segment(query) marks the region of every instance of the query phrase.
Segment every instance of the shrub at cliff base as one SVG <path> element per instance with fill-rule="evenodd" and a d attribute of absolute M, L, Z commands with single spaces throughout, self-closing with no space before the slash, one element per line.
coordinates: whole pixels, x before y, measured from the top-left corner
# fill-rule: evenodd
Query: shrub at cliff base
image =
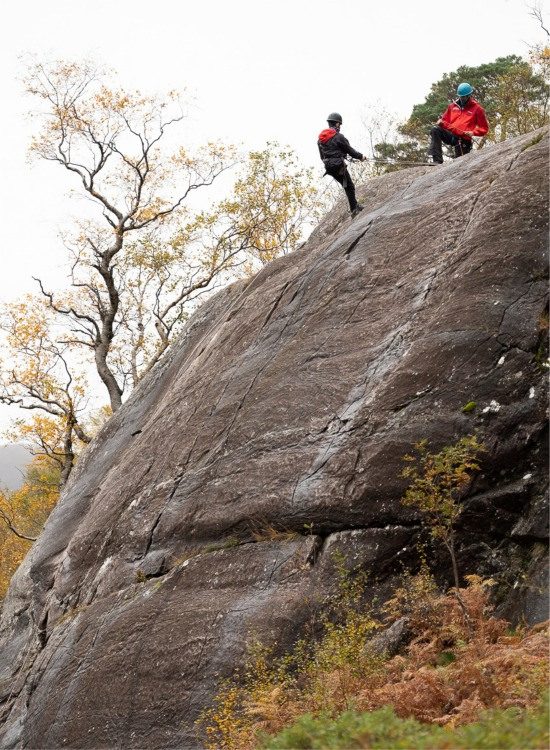
<path fill-rule="evenodd" d="M 323 750 L 334 749 L 350 750 L 356 748 L 378 750 L 444 750 L 457 749 L 471 750 L 493 748 L 527 749 L 547 748 L 549 743 L 548 725 L 549 721 L 548 700 L 546 696 L 535 709 L 525 711 L 517 708 L 500 709 L 484 712 L 479 721 L 450 730 L 444 727 L 423 724 L 413 719 L 399 719 L 390 706 L 367 713 L 346 712 L 333 720 L 328 716 L 313 717 L 307 714 L 275 737 L 267 739 L 263 747 L 267 750 L 275 750 L 307 748 Z"/>
<path fill-rule="evenodd" d="M 548 624 L 512 630 L 508 622 L 494 617 L 489 602 L 489 583 L 476 576 L 467 576 L 468 585 L 459 591 L 461 603 L 453 591 L 439 595 L 432 577 L 425 567 L 416 575 L 406 575 L 402 586 L 386 606 L 387 620 L 380 623 L 361 603 L 360 580 L 349 582 L 331 614 L 324 617 L 321 637 L 301 640 L 290 655 L 277 658 L 265 647 L 253 645 L 245 672 L 222 687 L 212 708 L 204 713 L 198 723 L 209 747 L 242 750 L 261 747 L 288 748 L 344 747 L 379 748 L 530 748 L 547 747 L 547 724 L 541 699 L 547 684 Z M 378 629 L 404 616 L 410 637 L 397 656 L 389 657 L 373 647 Z"/>
<path fill-rule="evenodd" d="M 365 573 L 351 575 L 341 558 L 334 561 L 339 574 L 339 590 L 329 609 L 287 656 L 275 657 L 275 651 L 258 643 L 252 644 L 246 669 L 222 686 L 212 706 L 197 721 L 210 749 L 247 750 L 263 745 L 274 748 L 355 747 L 414 748 L 489 747 L 508 748 L 547 747 L 547 737 L 540 700 L 548 681 L 548 625 L 512 630 L 508 622 L 494 617 L 488 594 L 494 582 L 475 575 L 465 576 L 466 588 L 461 588 L 455 552 L 455 523 L 462 510 L 460 500 L 479 468 L 478 458 L 486 450 L 473 434 L 436 453 L 430 453 L 424 440 L 416 446 L 417 456 L 404 456 L 408 465 L 403 474 L 411 481 L 402 503 L 420 509 L 435 541 L 443 544 L 452 559 L 455 587 L 443 594 L 439 592 L 424 556 L 418 574 L 404 573 L 401 585 L 383 607 L 381 621 L 366 604 Z M 384 648 L 384 640 L 376 637 L 379 629 L 397 622 L 403 635 L 393 649 Z M 265 739 L 280 732 L 278 739 Z"/>

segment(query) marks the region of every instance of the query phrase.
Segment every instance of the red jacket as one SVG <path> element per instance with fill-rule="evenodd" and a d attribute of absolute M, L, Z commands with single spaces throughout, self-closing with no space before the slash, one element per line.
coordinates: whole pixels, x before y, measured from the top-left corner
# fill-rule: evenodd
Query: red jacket
<path fill-rule="evenodd" d="M 440 123 L 441 127 L 466 140 L 472 140 L 463 134 L 466 131 L 472 131 L 474 136 L 483 136 L 489 131 L 489 125 L 484 110 L 479 103 L 471 97 L 463 109 L 455 102 L 451 103 L 443 115 Z"/>

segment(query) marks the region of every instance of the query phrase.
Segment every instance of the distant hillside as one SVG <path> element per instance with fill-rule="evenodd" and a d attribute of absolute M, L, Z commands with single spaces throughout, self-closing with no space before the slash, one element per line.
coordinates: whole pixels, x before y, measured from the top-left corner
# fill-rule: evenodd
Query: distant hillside
<path fill-rule="evenodd" d="M 22 473 L 32 457 L 31 453 L 23 446 L 18 444 L 0 445 L 0 488 L 17 489 L 22 483 Z"/>

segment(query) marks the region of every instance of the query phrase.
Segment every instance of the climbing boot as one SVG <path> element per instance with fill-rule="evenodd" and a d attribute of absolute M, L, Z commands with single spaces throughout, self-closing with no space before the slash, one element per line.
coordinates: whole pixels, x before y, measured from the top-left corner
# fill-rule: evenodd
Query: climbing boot
<path fill-rule="evenodd" d="M 360 204 L 356 204 L 358 205 L 351 211 L 351 217 L 353 218 L 359 214 L 364 208 L 364 206 Z"/>

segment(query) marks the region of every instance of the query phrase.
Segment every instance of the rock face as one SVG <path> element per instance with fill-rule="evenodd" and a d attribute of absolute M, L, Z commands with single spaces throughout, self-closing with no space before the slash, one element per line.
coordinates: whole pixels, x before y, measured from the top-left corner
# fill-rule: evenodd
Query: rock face
<path fill-rule="evenodd" d="M 471 155 L 439 168 L 415 168 L 372 180 L 358 192 L 367 209 L 351 223 L 341 204 L 329 215 L 299 252 L 273 262 L 254 278 L 223 290 L 198 311 L 173 349 L 90 446 L 39 540 L 15 577 L 3 611 L 0 685 L 4 716 L 2 747 L 198 747 L 193 721 L 215 692 L 217 683 L 242 661 L 246 638 L 252 633 L 285 646 L 298 636 L 301 625 L 334 589 L 334 552 L 372 572 L 372 585 L 382 597 L 423 529 L 420 517 L 400 504 L 402 456 L 424 437 L 437 449 L 477 430 L 489 450 L 465 504 L 458 551 L 462 571 L 494 575 L 514 593 L 502 599 L 501 610 L 535 620 L 547 618 L 543 579 L 547 535 L 544 337 L 546 293 L 547 138 L 541 131 Z M 447 561 L 441 557 L 440 575 L 447 575 Z"/>

